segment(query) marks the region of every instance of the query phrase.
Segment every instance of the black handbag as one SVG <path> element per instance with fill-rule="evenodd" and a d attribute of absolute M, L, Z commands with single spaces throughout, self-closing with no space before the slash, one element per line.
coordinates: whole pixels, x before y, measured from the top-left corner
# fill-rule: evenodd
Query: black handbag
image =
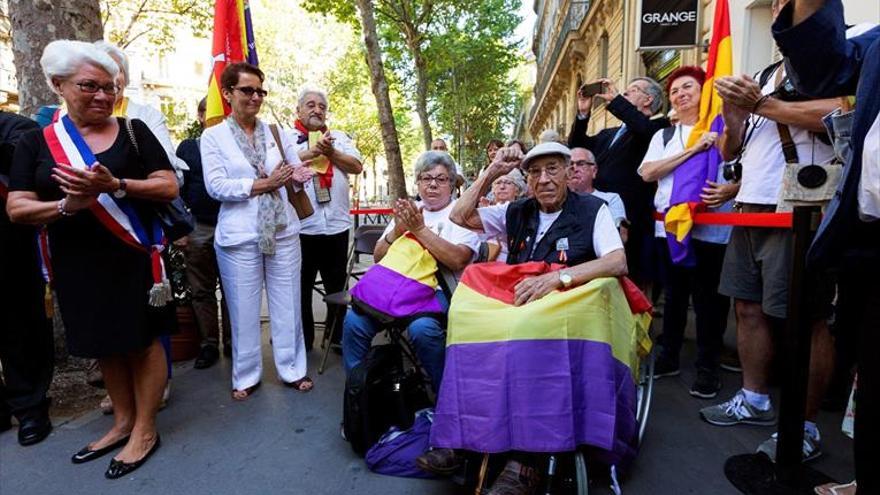
<path fill-rule="evenodd" d="M 169 242 L 173 242 L 191 233 L 194 229 L 194 219 L 189 209 L 179 195 L 175 199 L 168 203 L 154 203 L 153 207 L 154 211 Z M 131 120 L 126 117 L 125 124 L 130 140 L 135 149 L 136 153 L 140 156 L 139 147 L 131 124 Z"/>

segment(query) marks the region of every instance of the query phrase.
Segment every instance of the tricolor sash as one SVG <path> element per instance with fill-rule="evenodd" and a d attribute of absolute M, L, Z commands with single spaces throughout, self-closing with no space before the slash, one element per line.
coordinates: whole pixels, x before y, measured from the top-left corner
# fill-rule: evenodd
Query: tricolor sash
<path fill-rule="evenodd" d="M 131 203 L 126 199 L 115 198 L 112 194 L 101 193 L 90 209 L 101 224 L 123 243 L 150 256 L 152 264 L 152 272 L 154 284 L 149 293 L 149 303 L 153 306 L 161 307 L 171 300 L 172 295 L 161 254 L 167 244 L 159 219 L 154 216 L 148 230 L 143 224 Z M 43 132 L 54 161 L 80 170 L 88 170 L 98 161 L 68 115 L 64 115 L 57 122 L 44 128 Z"/>

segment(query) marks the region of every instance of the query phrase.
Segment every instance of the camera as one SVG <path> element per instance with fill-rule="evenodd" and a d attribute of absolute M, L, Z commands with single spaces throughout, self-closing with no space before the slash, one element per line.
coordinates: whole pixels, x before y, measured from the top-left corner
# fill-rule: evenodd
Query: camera
<path fill-rule="evenodd" d="M 783 81 L 776 88 L 771 95 L 780 100 L 788 102 L 792 102 L 805 101 L 810 99 L 808 96 L 804 95 L 798 91 L 789 77 L 785 77 Z"/>
<path fill-rule="evenodd" d="M 741 161 L 737 160 L 733 162 L 727 162 L 723 163 L 722 168 L 722 174 L 723 178 L 729 182 L 735 183 L 740 181 L 742 177 L 742 166 Z"/>

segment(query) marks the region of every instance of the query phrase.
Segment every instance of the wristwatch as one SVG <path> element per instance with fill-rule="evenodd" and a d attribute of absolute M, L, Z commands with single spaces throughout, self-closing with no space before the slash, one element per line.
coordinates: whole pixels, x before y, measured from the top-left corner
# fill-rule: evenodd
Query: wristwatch
<path fill-rule="evenodd" d="M 563 286 L 563 288 L 568 288 L 572 285 L 573 279 L 570 274 L 564 271 L 560 271 L 559 274 L 559 279 Z"/>
<path fill-rule="evenodd" d="M 119 188 L 112 193 L 114 197 L 120 199 L 126 197 L 126 182 L 124 178 L 119 178 Z"/>

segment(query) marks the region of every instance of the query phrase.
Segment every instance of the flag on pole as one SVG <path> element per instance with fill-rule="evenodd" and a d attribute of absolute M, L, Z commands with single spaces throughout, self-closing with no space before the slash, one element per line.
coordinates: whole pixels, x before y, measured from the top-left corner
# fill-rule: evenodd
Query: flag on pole
<path fill-rule="evenodd" d="M 248 0 L 216 0 L 215 7 L 213 41 L 212 49 L 213 67 L 209 83 L 209 87 L 206 105 L 206 121 L 208 126 L 218 123 L 230 113 L 231 109 L 222 97 L 220 83 L 221 74 L 228 64 L 245 61 L 254 65 L 258 65 L 258 61 Z"/>
<path fill-rule="evenodd" d="M 716 181 L 719 166 L 723 160 L 715 146 L 693 156 L 673 171 L 673 188 L 670 198 L 670 206 L 665 215 L 665 228 L 668 234 L 667 239 L 673 263 L 688 266 L 695 265 L 695 258 L 689 244 L 693 223 L 693 214 L 701 204 L 700 194 L 707 180 Z M 714 87 L 714 81 L 720 77 L 732 75 L 733 71 L 729 8 L 727 0 L 718 0 L 715 5 L 713 28 L 706 73 L 706 80 L 702 87 L 699 119 L 690 133 L 687 144 L 688 148 L 694 145 L 705 132 L 721 133 L 725 127 L 721 113 L 722 101 Z"/>

